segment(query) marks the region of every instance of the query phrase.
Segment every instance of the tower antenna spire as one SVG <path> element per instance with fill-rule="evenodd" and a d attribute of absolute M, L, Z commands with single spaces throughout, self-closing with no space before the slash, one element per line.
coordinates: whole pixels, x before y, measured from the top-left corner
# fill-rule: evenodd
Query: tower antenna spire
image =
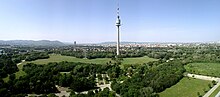
<path fill-rule="evenodd" d="M 119 0 L 117 0 L 117 16 L 119 16 Z"/>
<path fill-rule="evenodd" d="M 119 14 L 119 0 L 116 1 L 118 1 L 117 4 L 117 17 L 116 21 L 117 33 L 117 56 L 120 55 L 120 30 L 121 22 Z"/>

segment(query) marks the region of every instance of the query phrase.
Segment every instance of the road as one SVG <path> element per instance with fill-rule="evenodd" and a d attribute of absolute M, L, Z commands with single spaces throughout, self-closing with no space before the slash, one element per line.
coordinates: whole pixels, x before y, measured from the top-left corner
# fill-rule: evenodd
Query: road
<path fill-rule="evenodd" d="M 201 75 L 191 74 L 187 74 L 186 76 L 198 79 L 206 80 L 213 81 L 213 80 L 217 82 L 218 82 L 215 86 L 210 89 L 203 97 L 209 97 L 220 85 L 220 78 L 207 76 Z M 215 96 L 216 97 L 220 97 L 220 92 Z"/>

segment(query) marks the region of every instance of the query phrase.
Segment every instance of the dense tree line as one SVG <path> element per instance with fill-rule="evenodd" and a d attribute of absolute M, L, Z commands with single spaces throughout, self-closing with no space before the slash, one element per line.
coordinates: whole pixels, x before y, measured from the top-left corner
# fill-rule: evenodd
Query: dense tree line
<path fill-rule="evenodd" d="M 91 51 L 62 51 L 56 54 L 59 54 L 67 56 L 72 56 L 78 58 L 85 58 L 89 59 L 102 58 L 111 58 L 115 57 L 115 52 L 101 51 L 93 51 L 95 52 Z M 122 58 L 137 57 L 142 57 L 146 55 L 142 52 L 137 52 L 129 51 L 127 52 L 123 51 L 122 50 L 121 55 L 120 57 Z"/>
<path fill-rule="evenodd" d="M 15 62 L 13 62 L 12 58 L 10 56 L 4 55 L 0 55 L 0 78 L 4 78 L 8 76 L 8 74 L 13 74 L 13 73 L 18 71 L 18 69 Z"/>
<path fill-rule="evenodd" d="M 170 87 L 178 82 L 183 76 L 183 72 L 185 72 L 185 70 L 181 62 L 177 61 L 171 61 L 173 62 L 168 62 L 160 64 L 154 65 L 153 66 L 149 68 L 149 66 L 144 66 L 140 67 L 137 71 L 132 77 L 127 79 L 122 83 L 116 82 L 118 81 L 113 81 L 112 86 L 113 90 L 114 90 L 119 94 L 126 97 L 145 97 L 148 95 L 149 97 L 153 96 L 157 96 L 156 93 L 158 93 Z"/>
<path fill-rule="evenodd" d="M 89 59 L 102 58 L 111 58 L 115 57 L 116 53 L 115 54 L 116 50 L 113 48 L 109 48 L 111 49 L 104 47 L 97 47 L 97 49 L 94 45 L 94 47 L 88 47 L 90 46 L 86 47 L 85 47 L 81 49 L 76 49 L 72 50 L 71 48 L 67 49 L 63 49 L 61 48 L 57 50 L 52 50 L 51 52 L 58 54 L 64 55 L 67 56 L 72 56 L 78 58 L 85 58 Z M 136 57 L 141 57 L 147 55 L 142 50 L 138 50 L 141 48 L 136 48 L 132 49 L 128 48 L 125 48 L 125 50 L 121 50 L 121 56 L 120 56 L 121 58 Z"/>
<path fill-rule="evenodd" d="M 152 47 L 154 48 L 148 47 L 135 47 L 131 48 L 123 48 L 126 49 L 121 51 L 121 56 L 119 56 L 123 58 L 134 57 L 140 57 L 147 56 L 152 58 L 161 59 L 167 60 L 171 58 L 181 58 L 192 57 L 192 55 L 196 55 L 201 56 L 205 55 L 210 57 L 214 57 L 219 56 L 219 51 L 218 47 L 216 50 L 214 47 L 163 47 Z M 73 56 L 79 58 L 86 58 L 90 59 L 101 58 L 110 58 L 115 57 L 115 51 L 114 49 L 109 51 L 107 50 L 108 51 L 86 50 L 75 50 L 77 51 L 69 50 L 64 50 L 62 49 L 58 51 L 52 51 L 52 52 L 63 55 L 69 56 Z"/>
<path fill-rule="evenodd" d="M 78 66 L 80 66 L 89 65 L 85 63 L 74 63 L 62 62 L 60 63 L 51 63 L 47 65 L 43 65 L 29 64 L 25 65 L 23 69 L 28 74 L 27 77 L 31 77 L 28 79 L 33 79 L 31 83 L 39 83 L 39 81 L 44 83 L 45 82 L 49 81 L 51 83 L 52 87 L 55 87 L 55 85 L 61 85 L 59 86 L 69 87 L 73 90 L 77 92 L 79 92 L 91 89 L 95 87 L 94 77 L 93 79 L 89 77 L 90 78 L 86 78 L 89 76 L 85 74 L 78 74 L 72 75 L 72 73 L 70 74 L 60 74 L 60 72 L 69 72 L 73 70 Z M 56 92 L 53 88 L 49 87 L 43 89 L 46 89 Z M 43 90 L 41 89 L 35 89 L 39 87 L 37 87 L 35 86 L 33 91 L 39 90 Z M 45 90 L 41 91 L 38 92 L 40 93 L 48 93 L 50 92 L 45 92 Z M 62 68 L 59 67 L 64 67 Z M 48 84 L 50 85 L 49 82 Z M 47 85 L 46 83 L 45 85 Z"/>
<path fill-rule="evenodd" d="M 0 55 L 0 95 L 1 97 L 10 96 L 11 93 L 9 92 L 8 94 L 8 89 L 11 88 L 10 84 L 11 84 L 13 79 L 15 79 L 15 75 L 13 73 L 17 72 L 18 70 L 18 69 L 15 62 L 13 61 L 11 56 L 7 55 Z M 8 76 L 9 74 L 9 82 L 7 83 L 4 82 L 3 79 L 4 78 Z"/>
<path fill-rule="evenodd" d="M 184 63 L 199 62 L 220 62 L 220 49 L 216 48 L 208 47 L 177 47 L 173 48 L 160 48 L 154 49 L 156 48 L 151 49 L 149 48 L 142 49 L 143 53 L 144 51 L 146 55 L 152 58 L 167 60 L 171 59 L 172 58 L 176 59 L 180 59 L 184 61 L 186 62 Z"/>
<path fill-rule="evenodd" d="M 25 60 L 28 61 L 33 61 L 39 59 L 45 59 L 49 58 L 49 56 L 47 52 L 32 52 L 26 56 Z"/>
<path fill-rule="evenodd" d="M 15 78 L 15 74 L 11 74 L 9 77 L 9 81 L 5 83 L 5 82 L 0 80 L 0 93 L 7 91 L 9 91 L 4 95 L 0 95 L 1 96 L 25 95 L 30 93 L 41 94 L 45 94 L 54 93 L 58 92 L 57 88 L 54 86 L 57 85 L 65 87 L 70 87 L 71 90 L 77 92 L 87 91 L 92 89 L 96 89 L 97 88 L 95 83 L 96 74 L 107 73 L 107 71 L 113 76 L 111 77 L 117 78 L 120 74 L 120 69 L 118 65 L 108 64 L 103 65 L 95 64 L 83 63 L 65 62 L 61 62 L 59 63 L 50 63 L 46 65 L 38 65 L 31 63 L 24 65 L 23 69 L 26 73 L 26 75 L 22 76 L 21 77 L 17 79 Z M 64 73 L 67 72 L 69 73 Z"/>

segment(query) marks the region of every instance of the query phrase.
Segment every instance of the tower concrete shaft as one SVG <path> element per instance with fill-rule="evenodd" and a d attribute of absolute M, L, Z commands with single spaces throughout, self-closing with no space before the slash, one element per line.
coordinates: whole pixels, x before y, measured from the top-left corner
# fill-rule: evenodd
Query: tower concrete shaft
<path fill-rule="evenodd" d="M 117 55 L 120 55 L 120 26 L 117 26 Z"/>
<path fill-rule="evenodd" d="M 118 5 L 117 12 L 117 18 L 116 22 L 117 32 L 117 55 L 120 55 L 120 29 L 121 23 L 119 13 L 119 7 Z"/>

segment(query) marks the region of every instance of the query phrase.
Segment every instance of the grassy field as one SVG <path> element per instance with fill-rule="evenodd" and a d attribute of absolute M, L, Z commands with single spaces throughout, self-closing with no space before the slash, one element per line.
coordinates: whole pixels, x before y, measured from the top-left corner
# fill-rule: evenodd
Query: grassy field
<path fill-rule="evenodd" d="M 55 54 L 51 54 L 50 57 L 51 58 L 45 59 L 41 59 L 33 61 L 31 61 L 31 63 L 40 64 L 46 64 L 50 62 L 59 62 L 63 61 L 74 62 L 92 63 L 97 64 L 105 64 L 110 61 L 111 61 L 111 58 L 105 58 L 89 59 L 82 59 L 69 56 L 64 56 Z M 122 64 L 141 64 L 146 63 L 150 61 L 154 61 L 157 60 L 152 58 L 146 57 L 141 57 L 137 58 L 124 58 Z M 29 62 L 27 62 L 22 63 L 25 64 Z"/>
<path fill-rule="evenodd" d="M 220 86 L 209 96 L 210 97 L 215 97 L 218 93 L 219 91 L 220 93 Z"/>
<path fill-rule="evenodd" d="M 22 76 L 27 74 L 22 70 L 23 66 L 21 63 L 19 66 L 18 64 L 18 67 L 19 71 L 15 73 L 16 79 L 17 79 L 21 76 Z M 3 79 L 6 83 L 9 79 L 9 74 L 7 77 Z"/>
<path fill-rule="evenodd" d="M 198 93 L 199 91 L 200 95 L 204 95 L 205 94 L 203 89 L 207 90 L 208 92 L 209 88 L 208 86 L 209 82 L 211 85 L 211 82 L 209 81 L 201 80 L 197 79 L 189 78 L 184 77 L 182 80 L 175 85 L 167 89 L 159 94 L 160 96 L 161 97 L 198 97 L 197 93 Z"/>
<path fill-rule="evenodd" d="M 156 61 L 157 59 L 150 58 L 146 56 L 142 57 L 134 58 L 124 58 L 122 62 L 122 64 L 141 64 L 146 63 L 152 61 Z"/>
<path fill-rule="evenodd" d="M 32 60 L 31 63 L 40 64 L 46 64 L 50 62 L 59 62 L 63 61 L 74 62 L 80 62 L 89 63 L 104 64 L 107 62 L 108 62 L 112 59 L 104 58 L 90 59 L 92 60 L 86 59 L 82 59 L 69 56 L 64 56 L 56 54 L 52 54 L 51 53 L 50 58 L 46 59 L 41 59 L 33 61 Z M 24 62 L 24 64 L 29 63 L 30 63 L 30 62 L 26 62 L 28 61 Z"/>
<path fill-rule="evenodd" d="M 211 76 L 216 77 L 220 77 L 220 71 L 219 73 L 220 69 L 220 63 L 191 63 L 185 66 L 187 72 L 198 74 Z"/>

